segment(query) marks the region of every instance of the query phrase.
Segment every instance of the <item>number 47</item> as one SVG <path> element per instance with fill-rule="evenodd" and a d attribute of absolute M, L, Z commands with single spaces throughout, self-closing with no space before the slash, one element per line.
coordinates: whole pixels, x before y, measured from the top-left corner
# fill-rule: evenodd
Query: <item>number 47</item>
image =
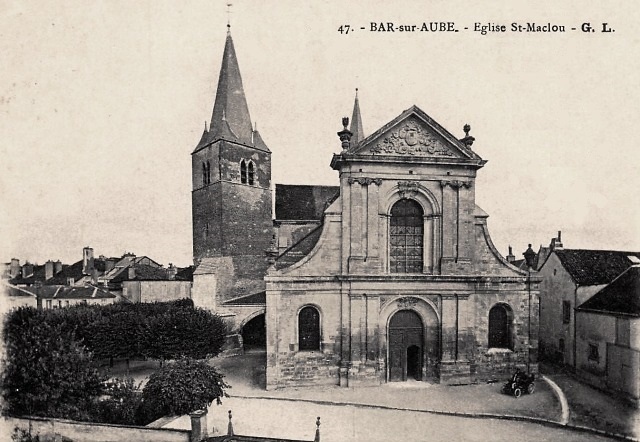
<path fill-rule="evenodd" d="M 350 25 L 343 25 L 339 27 L 338 30 L 341 34 L 348 34 L 350 30 Z"/>

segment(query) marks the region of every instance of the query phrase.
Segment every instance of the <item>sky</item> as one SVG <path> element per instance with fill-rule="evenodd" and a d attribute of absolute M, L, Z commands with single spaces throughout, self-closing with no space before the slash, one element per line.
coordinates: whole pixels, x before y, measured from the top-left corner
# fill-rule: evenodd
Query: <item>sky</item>
<path fill-rule="evenodd" d="M 49 259 L 71 263 L 81 259 L 82 247 L 93 246 L 95 255 L 120 256 L 126 251 L 148 256 L 163 264 L 191 265 L 191 157 L 212 109 L 229 18 L 251 116 L 272 153 L 273 183 L 338 185 L 337 172 L 328 167 L 333 153 L 340 152 L 341 117 L 351 115 L 356 86 L 366 136 L 415 104 L 461 139 L 464 124 L 471 124 L 475 152 L 489 162 L 477 172 L 476 203 L 486 211 L 493 242 L 504 255 L 511 243 L 518 258 L 529 243 L 546 245 L 560 229 L 565 247 L 640 251 L 640 225 L 637 127 L 640 121 L 640 12 L 632 0 L 603 2 L 589 1 L 353 1 L 233 1 L 228 15 L 226 1 L 65 1 L 47 2 L 0 0 L 0 258 L 42 263 Z M 451 21 L 459 32 L 371 32 L 371 23 L 393 22 L 395 26 Z M 510 32 L 513 23 L 563 24 L 565 33 Z M 475 33 L 475 23 L 505 25 L 508 32 Z M 581 24 L 588 21 L 598 32 L 581 32 Z M 616 32 L 600 33 L 603 22 Z"/>

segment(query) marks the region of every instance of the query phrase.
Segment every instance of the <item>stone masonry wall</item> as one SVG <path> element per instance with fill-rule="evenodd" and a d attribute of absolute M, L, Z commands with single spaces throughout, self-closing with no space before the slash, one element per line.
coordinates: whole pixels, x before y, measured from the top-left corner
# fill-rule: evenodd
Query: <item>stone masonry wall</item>
<path fill-rule="evenodd" d="M 471 368 L 472 380 L 486 380 L 507 377 L 514 371 L 516 367 L 526 371 L 528 361 L 531 372 L 537 372 L 537 362 L 535 356 L 537 349 L 537 338 L 539 306 L 537 292 L 532 292 L 531 315 L 531 335 L 532 357 L 529 361 L 529 314 L 528 301 L 529 295 L 527 291 L 497 292 L 490 293 L 478 293 L 472 296 L 475 309 L 474 352 Z M 512 349 L 488 348 L 489 310 L 497 304 L 507 304 L 513 313 L 512 324 Z"/>
<path fill-rule="evenodd" d="M 269 331 L 267 338 L 267 389 L 271 389 L 289 386 L 328 384 L 329 385 L 338 385 L 338 369 L 340 342 L 340 295 L 336 293 L 318 293 L 299 291 L 287 291 L 274 293 L 267 292 L 267 327 Z M 316 307 L 320 311 L 321 342 L 320 351 L 299 351 L 298 336 L 298 311 L 308 305 Z"/>

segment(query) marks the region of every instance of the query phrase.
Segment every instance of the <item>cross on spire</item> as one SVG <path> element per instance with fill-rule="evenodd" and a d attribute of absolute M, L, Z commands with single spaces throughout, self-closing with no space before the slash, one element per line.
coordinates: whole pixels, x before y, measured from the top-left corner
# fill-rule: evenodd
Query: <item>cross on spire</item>
<path fill-rule="evenodd" d="M 232 3 L 228 3 L 226 4 L 227 8 L 227 24 L 228 32 L 230 32 L 230 21 L 231 9 Z"/>

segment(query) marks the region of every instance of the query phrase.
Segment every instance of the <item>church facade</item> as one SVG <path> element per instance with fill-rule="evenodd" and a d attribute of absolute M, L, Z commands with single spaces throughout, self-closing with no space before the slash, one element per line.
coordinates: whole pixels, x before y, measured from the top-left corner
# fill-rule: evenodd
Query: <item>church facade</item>
<path fill-rule="evenodd" d="M 538 310 L 538 278 L 509 264 L 493 246 L 487 228 L 487 214 L 475 204 L 475 177 L 486 162 L 472 150 L 473 139 L 468 132 L 459 140 L 418 107 L 411 107 L 365 138 L 357 95 L 351 122 L 345 117 L 336 141 L 339 152 L 329 162 L 339 177 L 339 187 L 275 185 L 275 215 L 272 211 L 270 151 L 251 123 L 232 41 L 228 34 L 210 127 L 192 154 L 193 172 L 193 235 L 195 264 L 193 302 L 224 315 L 238 337 L 257 318 L 263 318 L 266 350 L 266 385 L 268 389 L 317 384 L 356 386 L 408 380 L 462 384 L 504 376 L 516 367 L 537 372 Z"/>

